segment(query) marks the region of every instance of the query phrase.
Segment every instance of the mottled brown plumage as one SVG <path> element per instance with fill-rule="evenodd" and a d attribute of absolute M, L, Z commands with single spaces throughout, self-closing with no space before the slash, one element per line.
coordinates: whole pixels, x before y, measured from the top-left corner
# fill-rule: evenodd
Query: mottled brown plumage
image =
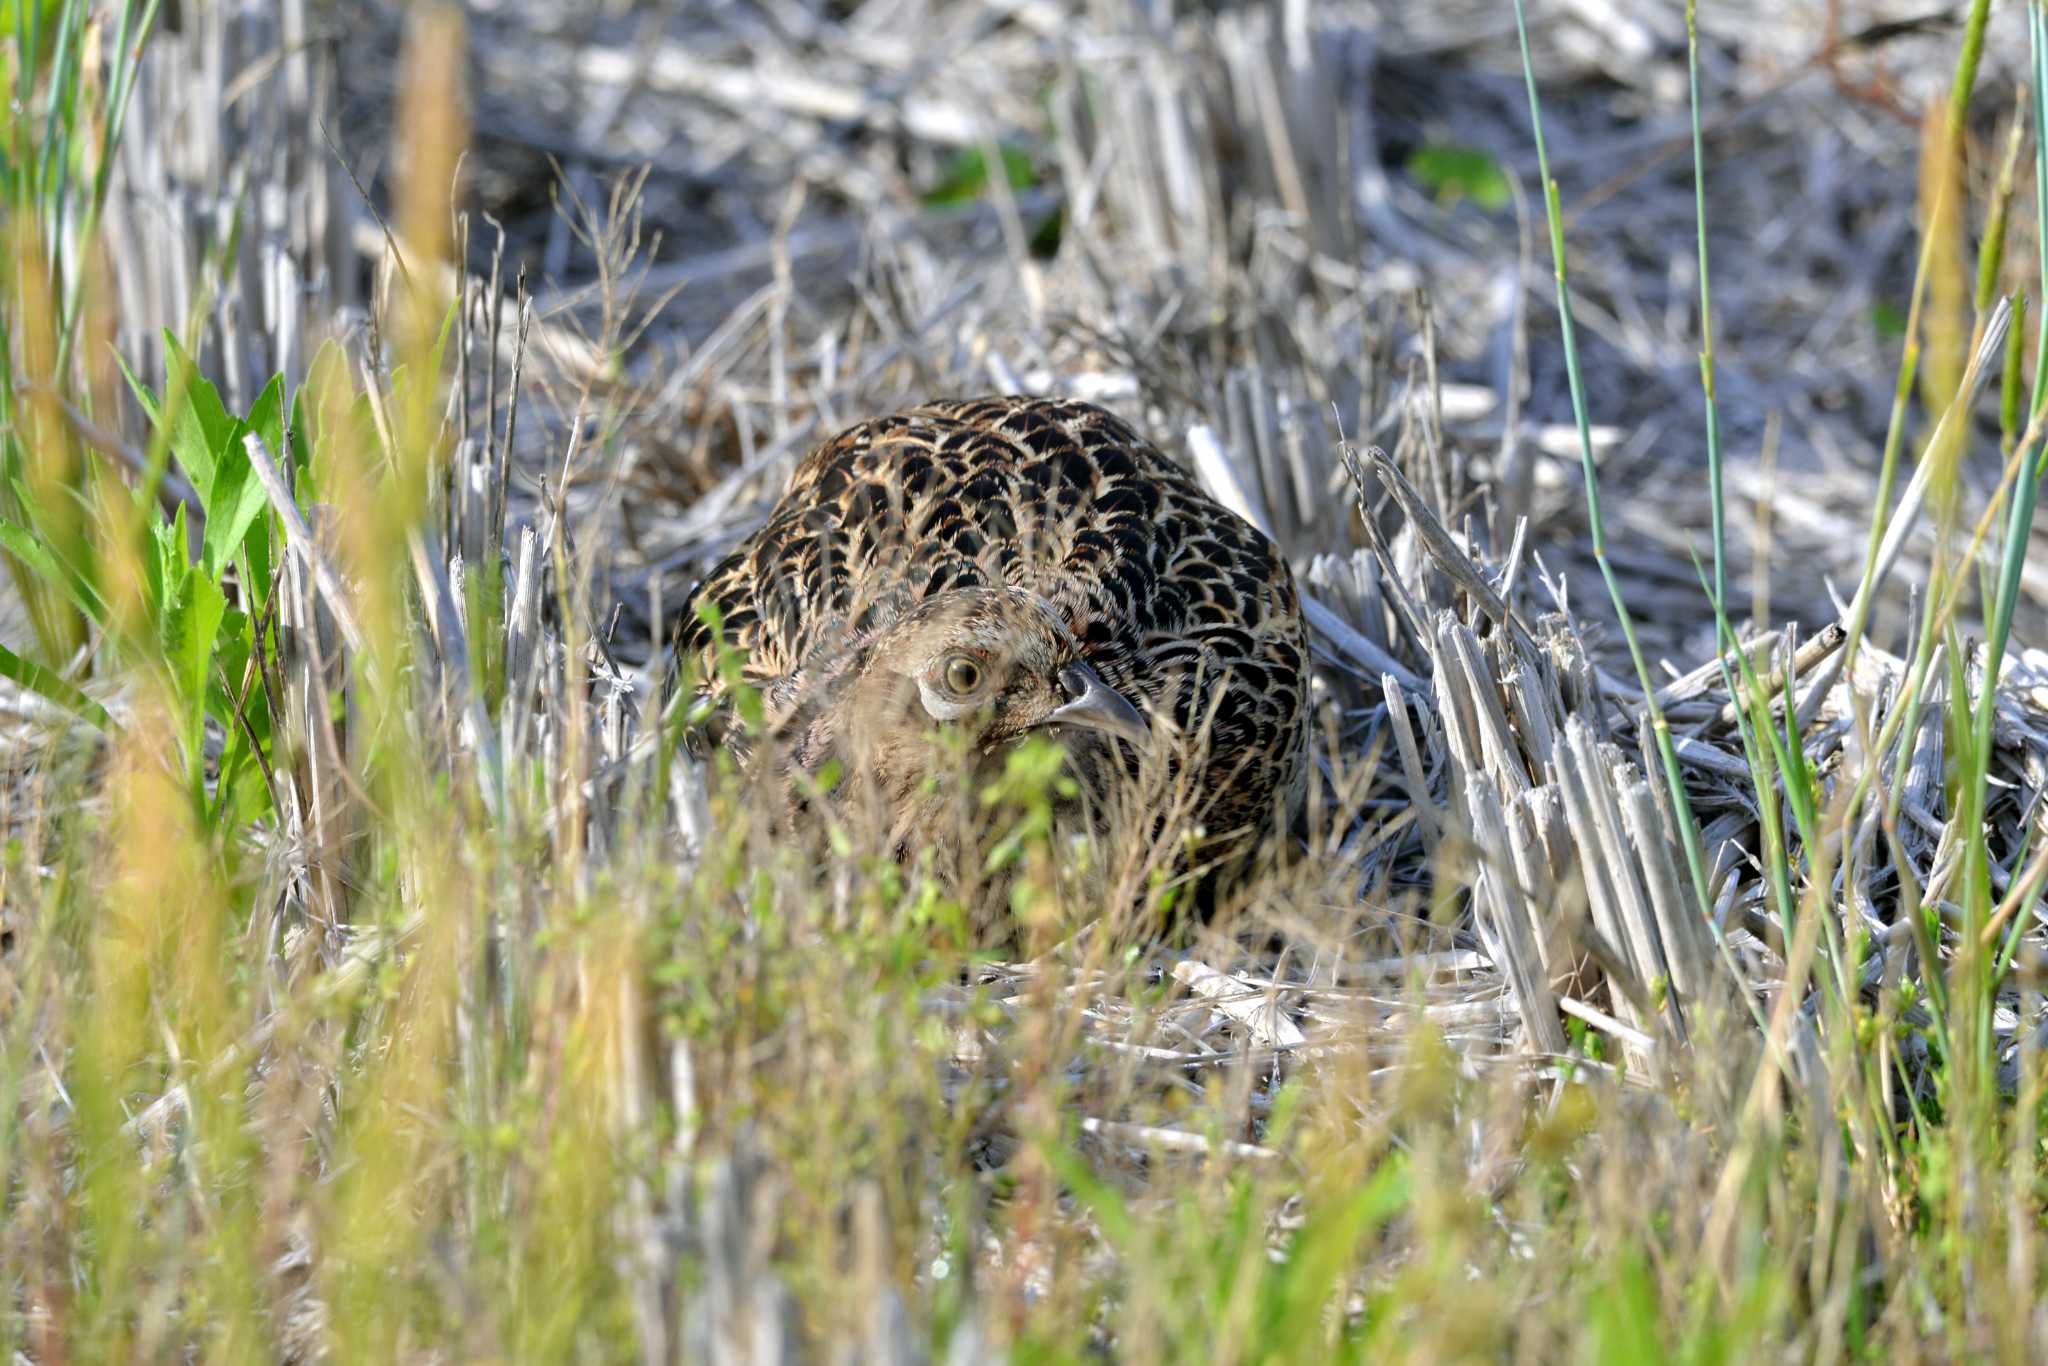
<path fill-rule="evenodd" d="M 1246 851 L 1292 808 L 1304 779 L 1308 708 L 1306 643 L 1295 587 L 1286 562 L 1265 536 L 1207 496 L 1187 473 L 1108 411 L 1083 403 L 1018 397 L 938 402 L 858 425 L 823 443 L 803 460 L 766 524 L 706 576 L 686 612 L 681 658 L 715 681 L 718 642 L 696 609 L 709 603 L 764 699 L 782 763 L 810 773 L 836 758 L 890 805 L 895 835 L 908 844 L 932 816 L 933 728 L 965 730 L 965 751 L 993 766 L 1020 735 L 1042 730 L 1068 741 L 1071 768 L 1098 809 L 1151 758 L 1183 801 L 1178 823 L 1200 825 L 1214 846 Z M 1147 798 L 1156 826 L 1168 808 Z M 950 682 L 977 685 L 957 696 Z"/>

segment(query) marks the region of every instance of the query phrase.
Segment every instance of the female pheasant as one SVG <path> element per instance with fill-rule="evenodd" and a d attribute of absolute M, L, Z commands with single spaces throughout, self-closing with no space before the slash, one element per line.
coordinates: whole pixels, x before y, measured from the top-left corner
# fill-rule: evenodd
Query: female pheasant
<path fill-rule="evenodd" d="M 943 827 L 960 791 L 979 793 L 1020 738 L 1045 733 L 1065 743 L 1073 804 L 1097 833 L 1109 832 L 1120 795 L 1126 832 L 1134 803 L 1151 835 L 1201 847 L 1203 863 L 1235 862 L 1282 826 L 1303 788 L 1308 727 L 1306 641 L 1296 590 L 1286 561 L 1266 536 L 1206 495 L 1186 472 L 1111 413 L 1085 402 L 1007 397 L 935 402 L 857 425 L 822 443 L 801 461 L 769 521 L 706 576 L 685 612 L 679 660 L 706 684 L 700 702 L 721 702 L 720 637 L 744 659 L 743 678 L 761 690 L 775 773 L 801 806 L 836 760 L 836 795 L 863 789 L 878 798 L 900 855 Z M 970 782 L 947 795 L 947 760 L 965 760 Z M 765 765 L 760 745 L 740 757 L 752 776 Z"/>

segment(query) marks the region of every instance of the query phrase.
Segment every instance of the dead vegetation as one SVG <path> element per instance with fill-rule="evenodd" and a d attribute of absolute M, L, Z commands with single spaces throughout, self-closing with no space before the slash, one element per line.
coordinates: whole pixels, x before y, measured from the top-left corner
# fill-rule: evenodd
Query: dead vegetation
<path fill-rule="evenodd" d="M 1977 561 L 1960 553 L 2009 476 L 1991 400 L 1955 405 L 1960 456 L 1930 440 L 1958 391 L 1990 390 L 2007 316 L 1935 281 L 1923 320 L 1910 301 L 1926 215 L 1908 173 L 1947 93 L 1958 34 L 1849 6 L 1710 5 L 1700 57 L 1724 447 L 1730 613 L 1743 644 L 1723 662 L 1700 566 L 1709 557 L 1682 13 L 1544 4 L 1531 16 L 1572 275 L 1610 562 L 1656 675 L 1647 700 L 1599 583 L 1510 9 L 1296 2 L 1179 15 L 1137 4 L 480 6 L 460 48 L 469 91 L 465 215 L 419 186 L 436 153 L 453 158 L 453 54 L 414 37 L 400 5 L 186 4 L 143 53 L 97 242 L 62 239 L 105 263 L 87 316 L 98 349 L 51 380 L 67 432 L 128 481 L 163 467 L 152 427 L 105 358 L 116 353 L 169 403 L 176 353 L 249 414 L 274 373 L 301 405 L 271 433 L 234 432 L 272 532 L 274 592 L 235 601 L 273 645 L 215 671 L 228 699 L 183 730 L 163 686 L 117 629 L 47 659 L 121 724 L 107 737 L 23 691 L 8 761 L 4 1151 L 9 1345 L 123 1355 L 700 1359 L 1326 1359 L 1651 1350 L 2025 1354 L 2043 1334 L 2038 1106 L 2048 658 L 2040 552 L 2020 555 L 2019 608 L 1996 688 L 1986 678 Z M 682 760 L 662 730 L 663 642 L 694 576 L 756 523 L 793 459 L 836 428 L 919 397 L 1057 391 L 1103 402 L 1191 464 L 1211 493 L 1272 532 L 1311 596 L 1323 731 L 1305 856 L 1236 917 L 1165 949 L 1113 908 L 1057 951 L 1021 964 L 977 958 L 954 903 L 913 871 L 846 849 L 820 864 L 778 848 L 751 821 L 744 793 Z M 2029 120 L 2024 16 L 2001 12 L 1987 39 L 1968 136 L 1970 224 L 1980 229 L 2015 107 Z M 1925 339 L 1910 444 L 1929 449 L 1881 549 L 1869 531 L 1902 331 Z M 223 504 L 173 471 L 158 490 L 210 527 Z M 2027 212 L 1993 281 L 2033 288 Z M 1690 814 L 1674 811 L 1651 721 L 1668 722 Z M 455 299 L 444 350 L 407 310 Z M 1980 764 L 1980 802 L 1955 797 L 1958 765 Z"/>

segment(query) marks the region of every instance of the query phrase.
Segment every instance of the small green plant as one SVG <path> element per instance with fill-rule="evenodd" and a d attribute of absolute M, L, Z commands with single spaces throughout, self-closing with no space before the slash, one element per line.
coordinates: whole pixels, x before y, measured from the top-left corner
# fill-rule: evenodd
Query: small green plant
<path fill-rule="evenodd" d="M 934 185 L 921 196 L 924 205 L 937 209 L 959 209 L 989 196 L 996 181 L 991 175 L 988 154 L 981 146 L 963 148 L 954 156 Z M 996 149 L 1001 184 L 1012 192 L 1039 187 L 1045 179 L 1037 160 L 1027 148 L 1005 143 Z M 1064 227 L 1064 207 L 1057 204 L 1039 215 L 1029 229 L 1027 245 L 1032 257 L 1043 260 L 1057 256 Z"/>
<path fill-rule="evenodd" d="M 990 191 L 992 180 L 987 155 L 983 148 L 977 146 L 960 149 L 935 184 L 923 194 L 923 203 L 936 209 L 964 206 L 986 196 Z M 1026 189 L 1039 184 L 1039 171 L 1030 153 L 1023 148 L 1004 144 L 997 151 L 1003 183 L 1012 190 Z"/>
<path fill-rule="evenodd" d="M 1407 158 L 1405 169 L 1441 203 L 1450 206 L 1467 199 L 1488 212 L 1497 212 L 1508 207 L 1511 193 L 1507 175 L 1490 155 L 1479 149 L 1454 144 L 1430 143 L 1416 148 Z"/>

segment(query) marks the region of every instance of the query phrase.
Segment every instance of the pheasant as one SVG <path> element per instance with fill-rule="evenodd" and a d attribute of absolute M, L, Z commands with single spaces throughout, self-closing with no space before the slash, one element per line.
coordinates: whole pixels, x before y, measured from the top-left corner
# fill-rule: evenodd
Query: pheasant
<path fill-rule="evenodd" d="M 1003 397 L 935 402 L 857 425 L 825 441 L 803 458 L 766 523 L 705 576 L 684 612 L 678 659 L 700 682 L 699 708 L 730 710 L 718 665 L 722 643 L 743 659 L 742 679 L 762 691 L 762 738 L 736 754 L 751 780 L 766 774 L 801 809 L 821 794 L 816 778 L 831 772 L 833 800 L 860 789 L 876 798 L 900 857 L 968 811 L 1018 740 L 1041 734 L 1062 742 L 1070 781 L 1061 808 L 1098 835 L 1136 830 L 1161 847 L 1201 850 L 1204 865 L 1238 867 L 1286 821 L 1305 785 L 1308 718 L 1307 645 L 1289 565 L 1266 536 L 1206 495 L 1184 470 L 1113 414 L 1085 402 Z M 964 762 L 973 781 L 949 791 L 939 780 L 948 762 Z"/>

